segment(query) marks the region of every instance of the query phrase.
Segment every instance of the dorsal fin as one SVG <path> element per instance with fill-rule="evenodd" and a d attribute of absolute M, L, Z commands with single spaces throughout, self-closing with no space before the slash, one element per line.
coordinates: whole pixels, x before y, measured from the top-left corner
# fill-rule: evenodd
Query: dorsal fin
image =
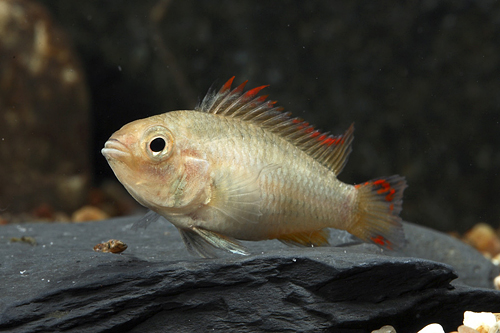
<path fill-rule="evenodd" d="M 218 92 L 210 91 L 195 110 L 235 118 L 254 123 L 271 132 L 280 136 L 308 154 L 337 175 L 341 172 L 351 151 L 354 127 L 352 124 L 343 135 L 333 136 L 329 132 L 323 133 L 299 117 L 292 118 L 290 112 L 283 112 L 283 108 L 275 106 L 276 101 L 267 101 L 267 96 L 257 96 L 260 91 L 268 86 L 266 85 L 257 87 L 242 93 L 248 80 L 231 90 L 231 86 L 234 79 L 234 75 L 222 87 Z"/>

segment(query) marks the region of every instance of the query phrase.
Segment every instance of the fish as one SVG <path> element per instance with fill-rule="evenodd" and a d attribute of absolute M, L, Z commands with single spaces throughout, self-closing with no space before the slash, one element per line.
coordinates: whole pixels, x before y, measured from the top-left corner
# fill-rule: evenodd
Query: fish
<path fill-rule="evenodd" d="M 245 91 L 246 81 L 232 89 L 233 76 L 217 91 L 211 89 L 195 109 L 173 111 L 130 122 L 114 133 L 105 143 L 102 153 L 116 176 L 133 198 L 151 211 L 135 225 L 144 226 L 162 216 L 176 227 L 190 253 L 206 258 L 215 258 L 219 250 L 242 255 L 250 254 L 240 241 L 256 241 L 276 239 L 288 245 L 305 247 L 328 246 L 330 228 L 345 230 L 363 241 L 375 244 L 384 249 L 397 250 L 406 244 L 400 216 L 403 192 L 407 185 L 404 177 L 397 175 L 376 178 L 356 185 L 346 184 L 338 179 L 352 150 L 354 127 L 353 123 L 341 136 L 319 130 L 301 118 L 295 117 L 260 92 L 268 86 L 264 85 Z"/>

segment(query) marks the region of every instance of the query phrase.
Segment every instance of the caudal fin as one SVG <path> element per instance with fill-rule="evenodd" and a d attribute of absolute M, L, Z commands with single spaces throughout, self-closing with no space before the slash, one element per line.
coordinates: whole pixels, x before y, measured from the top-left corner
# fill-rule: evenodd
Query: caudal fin
<path fill-rule="evenodd" d="M 348 232 L 367 242 L 372 242 L 386 249 L 394 250 L 402 247 L 405 242 L 404 234 L 399 214 L 402 209 L 402 202 L 403 192 L 407 185 L 404 177 L 397 175 L 375 179 L 355 186 L 358 191 L 359 204 L 356 211 L 356 221 Z"/>

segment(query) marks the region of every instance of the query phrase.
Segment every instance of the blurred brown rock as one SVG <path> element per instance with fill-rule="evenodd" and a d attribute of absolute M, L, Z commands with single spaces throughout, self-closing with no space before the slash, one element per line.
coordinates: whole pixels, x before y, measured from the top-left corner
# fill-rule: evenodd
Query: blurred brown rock
<path fill-rule="evenodd" d="M 72 217 L 72 221 L 75 222 L 83 222 L 88 221 L 103 220 L 109 218 L 109 217 L 110 216 L 100 209 L 96 207 L 90 206 L 87 205 L 79 209 L 73 213 Z"/>
<path fill-rule="evenodd" d="M 468 243 L 473 246 L 479 251 L 483 253 L 487 254 L 493 257 L 500 253 L 500 240 L 495 231 L 490 225 L 483 223 L 479 223 L 476 225 L 464 235 L 464 240 Z"/>
<path fill-rule="evenodd" d="M 21 0 L 0 0 L 0 209 L 6 209 L 10 212 L 30 211 L 41 205 L 47 205 L 56 210 L 71 211 L 83 204 L 89 182 L 88 129 L 89 105 L 89 98 L 84 76 L 80 64 L 65 34 L 54 22 L 46 9 L 36 2 Z"/>

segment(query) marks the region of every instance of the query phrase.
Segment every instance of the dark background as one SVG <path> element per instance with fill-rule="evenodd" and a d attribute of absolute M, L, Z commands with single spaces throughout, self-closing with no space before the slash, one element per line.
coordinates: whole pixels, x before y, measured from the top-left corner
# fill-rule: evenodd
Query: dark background
<path fill-rule="evenodd" d="M 327 0 L 287 1 L 176 0 L 172 1 L 88 1 L 44 0 L 56 22 L 65 29 L 82 60 L 92 96 L 92 153 L 96 184 L 114 176 L 99 151 L 110 134 L 129 121 L 176 109 L 192 109 L 214 83 L 218 87 L 235 74 L 237 83 L 250 79 L 248 87 L 270 84 L 265 93 L 287 109 L 326 130 L 341 134 L 353 121 L 357 127 L 350 161 L 339 178 L 344 182 L 357 183 L 380 176 L 398 173 L 406 176 L 408 183 L 402 216 L 406 220 L 438 229 L 463 231 L 482 220 L 498 228 L 500 180 L 498 174 L 500 163 L 499 133 L 500 125 L 500 4 L 496 1 L 331 1 Z"/>

